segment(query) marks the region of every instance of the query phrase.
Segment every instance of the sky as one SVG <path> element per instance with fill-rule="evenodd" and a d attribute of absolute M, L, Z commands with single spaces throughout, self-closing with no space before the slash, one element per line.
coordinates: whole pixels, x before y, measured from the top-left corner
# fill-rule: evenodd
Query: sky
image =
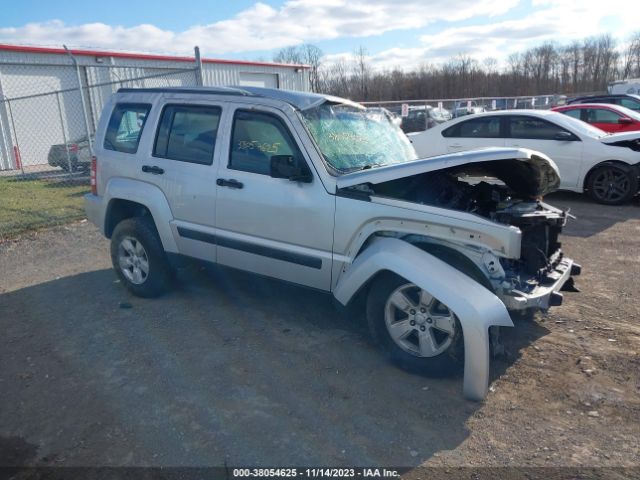
<path fill-rule="evenodd" d="M 587 36 L 610 33 L 622 43 L 638 29 L 636 0 L 617 0 L 606 4 L 599 0 L 431 0 L 427 1 L 393 0 L 306 0 L 218 1 L 190 0 L 185 2 L 136 0 L 113 0 L 97 2 L 70 0 L 62 2 L 22 0 L 3 8 L 0 17 L 0 43 L 76 47 L 170 54 L 192 55 L 194 45 L 198 45 L 204 57 L 270 61 L 280 48 L 310 43 L 320 47 L 329 61 L 347 56 L 360 46 L 365 48 L 373 66 L 377 68 L 412 68 L 424 63 L 438 63 L 461 54 L 472 56 L 480 61 L 492 56 L 502 63 L 512 53 L 550 40 L 562 44 Z"/>

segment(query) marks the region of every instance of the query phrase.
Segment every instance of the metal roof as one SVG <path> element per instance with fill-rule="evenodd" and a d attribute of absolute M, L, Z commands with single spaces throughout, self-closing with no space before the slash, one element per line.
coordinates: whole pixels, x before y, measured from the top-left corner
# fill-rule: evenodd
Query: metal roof
<path fill-rule="evenodd" d="M 357 108 L 364 108 L 363 106 L 350 100 L 334 96 L 315 93 L 257 87 L 159 87 L 155 88 L 122 88 L 117 91 L 123 93 L 179 93 L 202 94 L 248 96 L 252 96 L 279 100 L 287 103 L 302 111 L 315 107 L 326 102 L 342 104 L 348 105 Z"/>
<path fill-rule="evenodd" d="M 79 49 L 72 49 L 68 50 L 74 55 L 79 56 L 109 57 L 139 60 L 164 61 L 189 62 L 195 62 L 195 57 L 150 54 L 127 52 L 120 52 L 99 50 Z M 225 64 L 255 66 L 276 67 L 292 68 L 299 69 L 307 69 L 311 66 L 302 64 L 290 64 L 271 62 L 249 61 L 206 58 L 201 58 L 203 63 Z M 63 48 L 0 44 L 0 51 L 6 51 L 24 53 L 66 55 L 67 53 Z"/>

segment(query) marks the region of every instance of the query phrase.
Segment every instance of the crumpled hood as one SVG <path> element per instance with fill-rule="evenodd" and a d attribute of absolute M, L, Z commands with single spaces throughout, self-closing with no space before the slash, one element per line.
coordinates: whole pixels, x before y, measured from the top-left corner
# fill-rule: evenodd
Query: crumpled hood
<path fill-rule="evenodd" d="M 631 140 L 636 140 L 640 139 L 640 131 L 633 131 L 627 132 L 614 133 L 601 137 L 600 141 L 607 144 L 615 143 L 617 142 Z"/>
<path fill-rule="evenodd" d="M 456 153 L 426 158 L 404 163 L 390 165 L 363 170 L 343 175 L 337 178 L 337 190 L 365 183 L 376 184 L 433 171 L 448 169 L 458 167 L 470 176 L 479 175 L 492 176 L 502 181 L 514 191 L 531 196 L 541 196 L 557 190 L 560 184 L 560 176 L 556 164 L 547 156 L 539 152 L 522 148 L 506 148 L 496 147 Z"/>

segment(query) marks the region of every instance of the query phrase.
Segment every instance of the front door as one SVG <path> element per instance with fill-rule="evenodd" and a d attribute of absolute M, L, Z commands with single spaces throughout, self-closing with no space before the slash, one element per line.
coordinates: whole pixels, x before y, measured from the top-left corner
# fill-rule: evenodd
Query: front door
<path fill-rule="evenodd" d="M 231 129 L 227 134 L 217 176 L 216 227 L 218 263 L 245 270 L 325 290 L 330 290 L 335 200 L 326 190 L 316 175 L 307 155 L 288 119 L 281 111 L 266 107 L 246 109 L 239 105 L 234 109 Z M 270 176 L 271 156 L 290 156 L 297 165 L 307 165 L 314 175 L 309 183 Z"/>
<path fill-rule="evenodd" d="M 506 147 L 521 147 L 541 152 L 551 158 L 557 164 L 561 178 L 561 187 L 568 188 L 582 187 L 577 184 L 581 174 L 583 149 L 583 142 L 574 134 L 559 126 L 554 123 L 534 117 L 521 115 L 508 116 L 508 137 L 505 143 Z M 569 135 L 564 139 L 558 139 L 563 132 Z"/>

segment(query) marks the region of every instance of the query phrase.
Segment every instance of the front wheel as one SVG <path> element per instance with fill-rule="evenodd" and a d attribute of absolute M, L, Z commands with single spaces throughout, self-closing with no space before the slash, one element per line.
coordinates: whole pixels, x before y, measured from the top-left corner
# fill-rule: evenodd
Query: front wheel
<path fill-rule="evenodd" d="M 627 202 L 638 192 L 638 180 L 637 175 L 631 168 L 618 164 L 602 165 L 595 169 L 589 176 L 587 183 L 588 192 L 592 199 L 599 203 L 610 205 L 619 205 Z"/>
<path fill-rule="evenodd" d="M 159 237 L 151 221 L 146 218 L 131 218 L 121 221 L 115 228 L 111 240 L 111 255 L 112 263 L 116 273 L 127 289 L 137 296 L 144 297 L 155 297 L 160 295 L 168 289 L 172 278 L 172 271 Z"/>
<path fill-rule="evenodd" d="M 445 375 L 459 370 L 463 363 L 464 355 L 461 326 L 456 316 L 448 307 L 426 291 L 403 278 L 393 274 L 385 274 L 377 279 L 370 289 L 367 301 L 367 317 L 372 336 L 383 348 L 394 362 L 403 368 L 435 376 Z"/>

